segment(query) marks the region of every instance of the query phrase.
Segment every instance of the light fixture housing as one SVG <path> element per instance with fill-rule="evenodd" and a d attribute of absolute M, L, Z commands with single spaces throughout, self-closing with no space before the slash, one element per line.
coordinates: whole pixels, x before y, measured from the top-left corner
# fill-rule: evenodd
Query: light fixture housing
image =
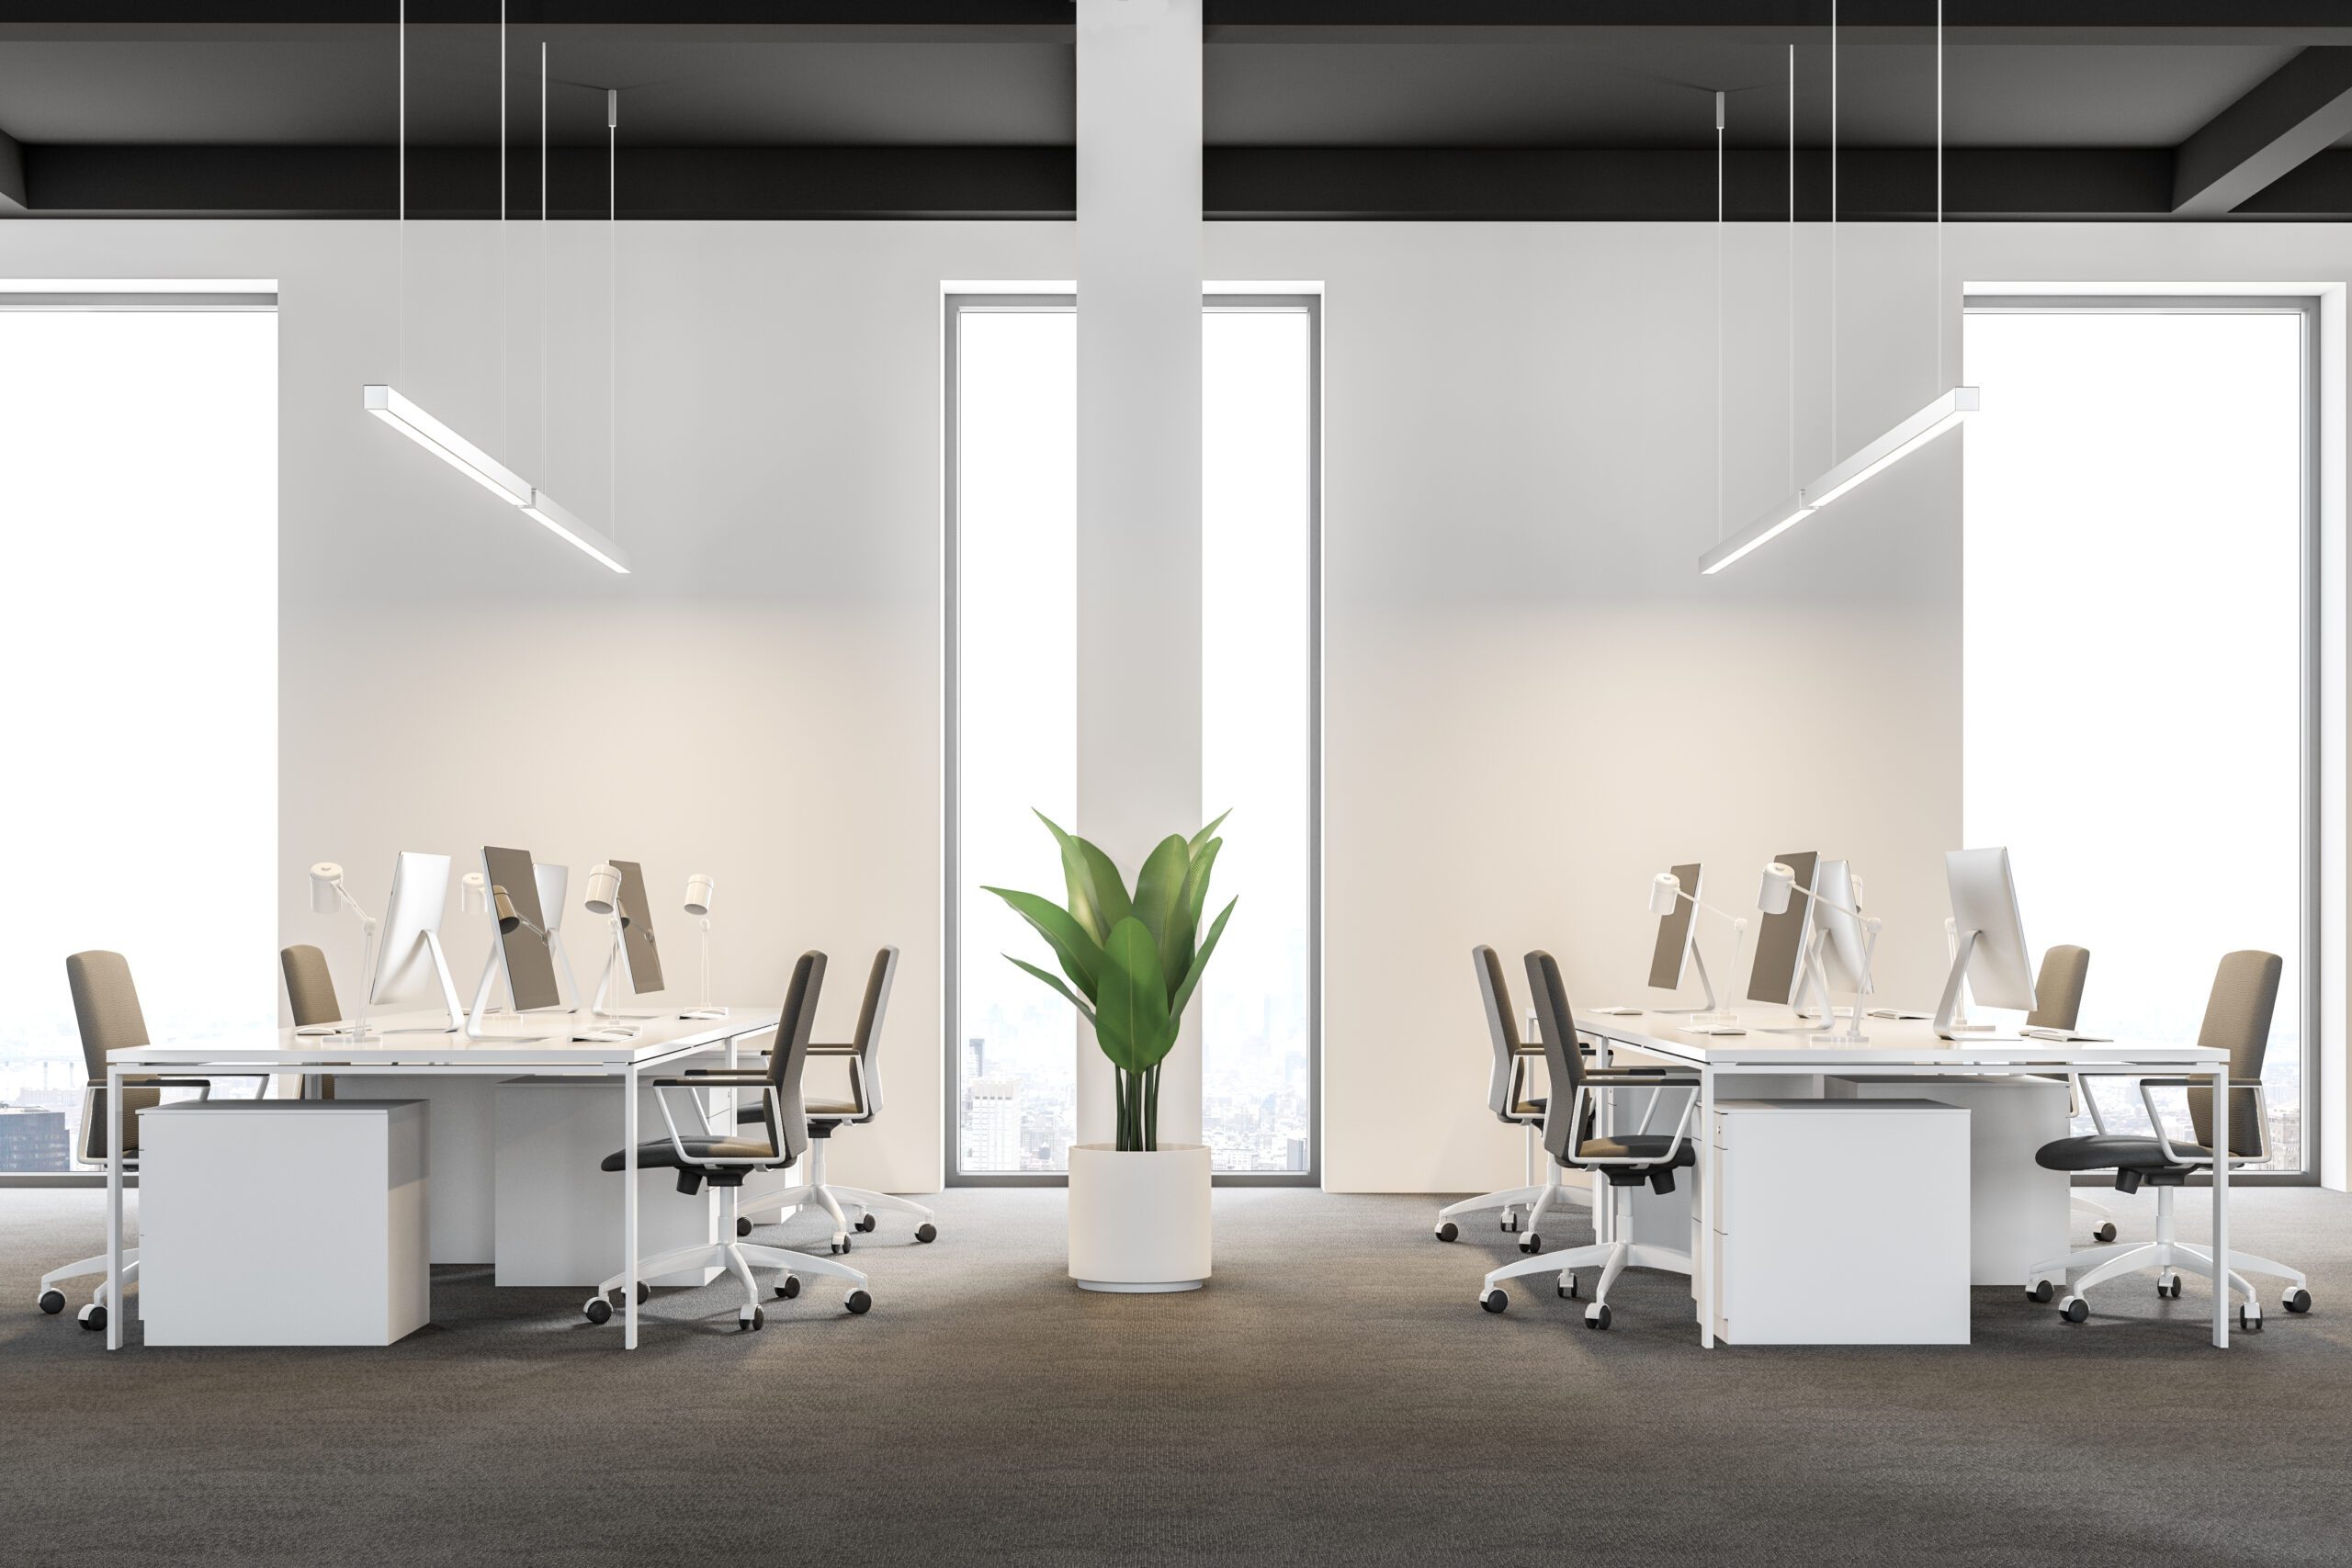
<path fill-rule="evenodd" d="M 1794 494 L 1769 509 L 1738 534 L 1726 538 L 1699 558 L 1702 575 L 1714 575 L 1938 437 L 1958 426 L 1981 408 L 1981 389 L 1971 386 L 1953 387 L 1816 478 Z"/>
<path fill-rule="evenodd" d="M 446 461 L 511 505 L 527 506 L 532 499 L 532 488 L 524 479 L 387 384 L 365 384 L 362 389 L 364 409 Z"/>
<path fill-rule="evenodd" d="M 568 512 L 544 491 L 532 489 L 523 513 L 616 574 L 628 575 L 632 571 L 628 555 L 616 542 Z"/>

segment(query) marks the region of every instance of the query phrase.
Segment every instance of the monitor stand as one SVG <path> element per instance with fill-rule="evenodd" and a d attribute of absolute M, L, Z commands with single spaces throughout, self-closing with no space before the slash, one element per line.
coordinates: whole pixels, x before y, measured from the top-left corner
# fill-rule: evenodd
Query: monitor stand
<path fill-rule="evenodd" d="M 467 1027 L 467 1013 L 461 1009 L 456 984 L 436 932 L 427 931 L 423 935 L 442 992 L 447 1018 L 446 1023 L 384 1029 L 384 1033 L 457 1033 Z"/>
<path fill-rule="evenodd" d="M 1967 968 L 1980 932 L 1973 929 L 1962 932 L 1950 932 L 1952 949 L 1951 964 L 1932 1023 L 1937 1036 L 1950 1041 L 1962 1033 L 1992 1032 L 1994 1025 L 1968 1022 L 1962 998 L 1965 991 Z"/>

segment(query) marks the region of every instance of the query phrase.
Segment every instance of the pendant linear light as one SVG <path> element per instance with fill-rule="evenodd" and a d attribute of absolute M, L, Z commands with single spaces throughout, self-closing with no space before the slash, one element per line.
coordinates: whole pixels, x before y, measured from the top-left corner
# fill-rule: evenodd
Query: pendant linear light
<path fill-rule="evenodd" d="M 1737 534 L 1723 540 L 1699 558 L 1702 575 L 1714 575 L 1792 528 L 1795 525 L 1960 424 L 1981 409 L 1981 389 L 1973 386 L 1955 385 L 1763 513 Z M 1939 0 L 1936 23 L 1937 212 L 1938 274 L 1937 330 L 1938 379 L 1941 379 L 1941 227 L 1943 220 L 1943 6 Z M 1834 193 L 1837 152 L 1837 116 L 1833 93 L 1831 143 Z M 1837 13 L 1832 0 L 1832 57 L 1834 73 L 1837 47 Z M 1833 195 L 1832 232 L 1838 217 Z"/>
<path fill-rule="evenodd" d="M 363 384 L 363 409 L 443 460 L 616 573 L 627 574 L 630 570 L 625 552 L 605 536 L 573 516 L 531 483 L 387 383 Z M 399 223 L 404 235 L 406 209 L 405 110 L 405 4 L 402 0 L 400 17 Z M 501 152 L 502 181 L 504 168 L 504 126 L 502 113 Z M 502 60 L 504 46 L 502 6 Z"/>

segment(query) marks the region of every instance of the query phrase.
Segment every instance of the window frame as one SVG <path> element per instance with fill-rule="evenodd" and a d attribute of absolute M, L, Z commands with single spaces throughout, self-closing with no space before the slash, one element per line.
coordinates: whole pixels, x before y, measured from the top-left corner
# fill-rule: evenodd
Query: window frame
<path fill-rule="evenodd" d="M 950 291 L 943 295 L 942 383 L 943 657 L 943 1178 L 945 1187 L 1066 1187 L 1068 1172 L 964 1172 L 959 1168 L 961 1151 L 961 762 L 960 333 L 960 315 L 967 310 L 1075 311 L 1076 295 L 1062 291 Z M 1213 1185 L 1238 1187 L 1320 1187 L 1322 1178 L 1323 862 L 1324 802 L 1323 323 L 1320 292 L 1227 292 L 1210 288 L 1203 291 L 1202 310 L 1303 311 L 1309 323 L 1308 713 L 1307 1158 L 1306 1170 L 1294 1172 L 1213 1172 Z"/>
<path fill-rule="evenodd" d="M 2299 291 L 2268 294 L 2241 290 L 2225 293 L 1970 293 L 1962 300 L 1962 314 L 2256 314 L 2298 316 L 2301 374 L 2298 664 L 2299 911 L 2297 935 L 2301 980 L 2294 998 L 2299 1017 L 2301 1167 L 2298 1170 L 2233 1171 L 2232 1185 L 2317 1186 L 2321 1182 L 2324 1118 L 2321 1113 L 2321 942 L 2324 933 L 2319 856 L 2322 843 L 2321 571 L 2322 450 L 2321 299 Z M 2074 1178 L 2075 1186 L 2108 1186 L 2108 1178 L 2095 1174 Z M 2211 1177 L 2196 1176 L 2191 1185 L 2208 1185 Z M 1966 548 L 1965 502 L 1961 543 Z M 1961 669 L 1965 681 L 1967 662 L 1963 646 Z"/>

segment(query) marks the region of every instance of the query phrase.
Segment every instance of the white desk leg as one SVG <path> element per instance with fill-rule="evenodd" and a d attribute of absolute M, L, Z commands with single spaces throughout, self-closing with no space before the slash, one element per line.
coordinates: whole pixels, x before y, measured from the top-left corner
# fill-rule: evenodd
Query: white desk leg
<path fill-rule="evenodd" d="M 109 1351 L 122 1348 L 126 1292 L 119 1287 L 123 1268 L 123 1190 L 121 1067 L 109 1062 L 106 1099 L 106 1146 L 107 1151 L 107 1282 L 109 1299 L 107 1309 L 106 1344 Z"/>
<path fill-rule="evenodd" d="M 639 1114 L 639 1069 L 633 1059 L 626 1069 L 624 1083 L 624 1197 L 623 1211 L 625 1277 L 625 1349 L 635 1349 L 639 1339 L 638 1271 L 639 1260 L 639 1204 L 638 1172 Z"/>
<path fill-rule="evenodd" d="M 2230 1277 L 2229 1257 L 2228 1201 L 2232 1140 L 2229 1120 L 2231 1094 L 2227 1064 L 2214 1069 L 2215 1097 L 2212 1122 L 2215 1156 L 2211 1190 L 2211 1243 L 2214 1266 L 2212 1341 L 2216 1348 L 2227 1348 L 2229 1343 Z"/>
<path fill-rule="evenodd" d="M 1698 1301 L 1702 1348 L 1714 1348 L 1713 1324 L 1718 1283 L 1713 1271 L 1715 1182 L 1713 1168 L 1718 1153 L 1713 1144 L 1713 1073 L 1704 1065 L 1700 1069 L 1699 1100 L 1692 1134 L 1697 1140 L 1698 1160 L 1693 1171 L 1702 1187 L 1699 1196 L 1700 1233 L 1691 1266 L 1699 1280 Z"/>

